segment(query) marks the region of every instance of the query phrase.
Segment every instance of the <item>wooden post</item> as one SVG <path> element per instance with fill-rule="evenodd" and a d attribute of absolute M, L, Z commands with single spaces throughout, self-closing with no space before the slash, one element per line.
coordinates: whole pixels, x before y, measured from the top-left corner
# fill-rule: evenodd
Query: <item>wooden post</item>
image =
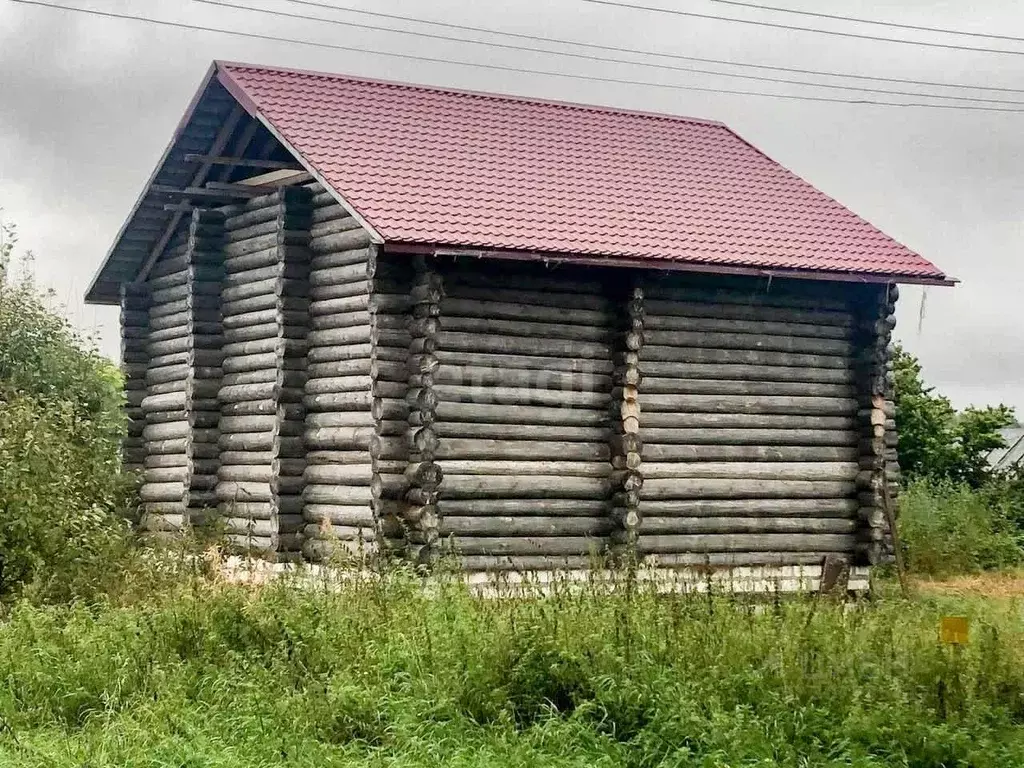
<path fill-rule="evenodd" d="M 440 469 L 435 462 L 438 439 L 433 427 L 438 403 L 435 395 L 433 374 L 438 364 L 435 355 L 440 301 L 443 297 L 443 280 L 432 260 L 421 256 L 414 259 L 415 272 L 410 293 L 413 321 L 410 325 L 409 367 L 409 388 L 406 401 L 411 402 L 407 435 L 410 453 L 405 476 L 409 483 L 406 499 L 408 505 L 404 510 L 406 526 L 407 554 L 411 561 L 423 565 L 431 565 L 438 557 L 438 493 L 442 478 Z"/>
<path fill-rule="evenodd" d="M 888 500 L 896 497 L 894 484 L 898 479 L 898 467 L 895 446 L 893 383 L 890 370 L 892 329 L 895 325 L 894 309 L 898 293 L 895 284 L 878 288 L 869 288 L 859 307 L 855 340 L 857 349 L 855 367 L 859 407 L 857 416 L 860 439 L 860 472 L 857 477 L 860 526 L 858 552 L 862 561 L 875 564 L 892 558 L 895 553 L 891 547 L 892 533 L 887 516 Z"/>
<path fill-rule="evenodd" d="M 640 393 L 642 377 L 640 366 L 640 356 L 644 341 L 644 293 L 641 278 L 637 274 L 622 303 L 620 337 L 615 362 L 615 392 L 617 396 L 613 402 L 618 418 L 613 422 L 614 432 L 612 443 L 612 515 L 616 526 L 611 535 L 613 554 L 622 559 L 635 557 L 641 522 L 639 491 L 643 484 L 642 459 L 642 446 L 640 434 Z"/>

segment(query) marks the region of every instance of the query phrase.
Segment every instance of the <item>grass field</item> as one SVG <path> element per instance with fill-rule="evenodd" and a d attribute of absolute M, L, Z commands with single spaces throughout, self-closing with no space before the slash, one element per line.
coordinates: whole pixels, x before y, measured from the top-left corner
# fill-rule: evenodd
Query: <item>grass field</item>
<path fill-rule="evenodd" d="M 603 585 L 557 588 L 552 595 L 479 600 L 452 583 L 425 594 L 412 577 L 361 580 L 331 591 L 278 584 L 256 588 L 216 584 L 194 577 L 120 604 L 45 608 L 19 604 L 0 627 L 0 766 L 189 766 L 682 766 L 1024 766 L 1024 618 L 1013 595 L 995 599 L 930 591 L 910 602 L 890 595 L 847 607 L 823 600 L 769 596 L 746 602 L 716 595 L 658 596 L 626 584 L 610 595 Z M 937 643 L 938 620 L 949 613 L 971 619 L 971 643 L 960 651 Z"/>

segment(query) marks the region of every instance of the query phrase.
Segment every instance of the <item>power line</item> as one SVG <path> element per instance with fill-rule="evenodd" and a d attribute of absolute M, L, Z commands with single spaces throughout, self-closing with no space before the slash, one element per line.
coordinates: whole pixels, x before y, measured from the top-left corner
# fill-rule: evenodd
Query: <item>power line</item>
<path fill-rule="evenodd" d="M 759 4 L 740 0 L 710 0 L 711 2 L 740 7 L 812 17 L 886 27 L 981 38 L 996 39 L 1018 42 L 1024 42 L 1024 37 L 987 33 L 973 32 L 955 29 L 886 21 L 848 16 Z"/>
<path fill-rule="evenodd" d="M 923 108 L 1022 114 L 1024 110 L 952 104 L 937 104 L 922 102 L 893 102 L 864 99 L 844 99 L 819 96 L 797 95 L 663 83 L 560 72 L 450 59 L 405 53 L 383 51 L 370 48 L 313 41 L 185 23 L 99 10 L 72 7 L 38 0 L 8 0 L 21 4 L 114 19 L 135 21 L 154 25 L 227 35 L 259 40 L 388 57 L 429 63 L 466 66 L 470 68 L 558 77 L 576 80 L 720 94 L 749 96 L 824 103 L 852 104 L 907 108 Z"/>
<path fill-rule="evenodd" d="M 491 48 L 533 52 L 599 62 L 651 67 L 673 71 L 743 79 L 752 81 L 823 88 L 917 98 L 923 97 L 953 101 L 1024 106 L 1024 102 L 992 98 L 926 93 L 859 86 L 822 83 L 805 80 L 759 75 L 739 74 L 693 67 L 642 62 L 636 62 L 605 56 L 564 51 L 552 51 L 541 48 L 511 43 L 499 43 L 453 37 L 443 34 L 397 29 L 390 27 L 256 7 L 220 0 L 194 0 L 202 4 L 311 22 L 327 23 L 351 28 L 378 31 L 414 37 L 469 44 Z"/>
<path fill-rule="evenodd" d="M 560 45 L 569 45 L 592 49 L 650 57 L 664 58 L 725 66 L 801 74 L 933 87 L 954 88 L 1015 93 L 1024 93 L 1024 89 L 902 78 L 759 64 L 654 51 L 523 33 L 432 20 L 378 11 L 372 11 L 310 0 L 285 0 L 293 4 L 345 12 L 366 16 L 389 19 L 442 28 L 479 33 Z M 641 62 L 627 62 L 632 64 L 647 65 Z"/>
<path fill-rule="evenodd" d="M 640 5 L 612 0 L 582 0 L 588 3 L 690 17 L 795 31 L 814 33 L 849 38 L 918 46 L 984 53 L 1024 56 L 1024 50 L 1015 50 L 977 47 L 931 41 L 918 41 L 852 32 L 785 24 L 783 23 L 731 17 L 654 6 Z"/>

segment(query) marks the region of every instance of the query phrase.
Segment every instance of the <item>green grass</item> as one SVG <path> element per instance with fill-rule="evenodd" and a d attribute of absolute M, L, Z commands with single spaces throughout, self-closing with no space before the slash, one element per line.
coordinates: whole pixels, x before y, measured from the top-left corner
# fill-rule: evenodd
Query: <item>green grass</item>
<path fill-rule="evenodd" d="M 1019 566 L 1024 555 L 1021 548 L 1022 532 L 1006 513 L 1006 497 L 1018 492 L 1014 487 L 1002 484 L 994 483 L 988 491 L 975 491 L 963 486 L 934 486 L 919 482 L 912 483 L 900 497 L 900 530 L 907 553 L 909 570 L 921 575 L 944 576 Z"/>
<path fill-rule="evenodd" d="M 822 600 L 764 598 L 754 603 L 717 596 L 658 596 L 640 589 L 558 588 L 549 596 L 476 599 L 454 584 L 426 595 L 412 576 L 355 582 L 338 589 L 299 589 L 285 584 L 257 589 L 210 585 L 196 578 L 132 603 L 68 607 L 15 606 L 0 629 L 0 766 L 362 766 L 1007 766 L 1024 764 L 1024 622 L 1018 606 L 1005 603 L 878 600 L 847 608 Z M 972 619 L 972 643 L 960 653 L 938 645 L 937 619 L 947 613 L 967 614 Z"/>

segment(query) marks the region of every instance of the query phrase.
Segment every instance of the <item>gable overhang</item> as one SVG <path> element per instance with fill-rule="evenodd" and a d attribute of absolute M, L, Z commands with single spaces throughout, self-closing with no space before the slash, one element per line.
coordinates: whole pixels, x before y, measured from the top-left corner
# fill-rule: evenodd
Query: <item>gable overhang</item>
<path fill-rule="evenodd" d="M 153 171 L 90 283 L 85 296 L 85 303 L 115 305 L 119 303 L 122 284 L 143 282 L 184 217 L 181 211 L 166 210 L 168 200 L 164 191 L 168 187 L 184 188 L 202 185 L 211 167 L 203 162 L 186 160 L 187 155 L 219 155 L 231 149 L 232 142 L 247 144 L 252 138 L 257 123 L 289 153 L 292 159 L 324 187 L 369 233 L 373 242 L 382 243 L 380 235 L 294 148 L 222 69 L 221 62 L 214 62 L 207 71 Z"/>
<path fill-rule="evenodd" d="M 953 286 L 959 283 L 959 279 L 947 277 L 941 278 L 906 274 L 864 273 L 818 270 L 770 268 L 751 266 L 702 262 L 697 263 L 665 259 L 643 259 L 624 257 L 529 251 L 506 249 L 483 249 L 471 247 L 455 247 L 439 244 L 385 242 L 383 248 L 388 253 L 448 257 L 540 262 L 553 265 L 562 264 L 601 267 L 641 269 L 660 272 L 687 272 L 724 275 L 749 276 L 769 279 L 793 279 L 872 284 L 912 284 L 928 286 Z"/>

